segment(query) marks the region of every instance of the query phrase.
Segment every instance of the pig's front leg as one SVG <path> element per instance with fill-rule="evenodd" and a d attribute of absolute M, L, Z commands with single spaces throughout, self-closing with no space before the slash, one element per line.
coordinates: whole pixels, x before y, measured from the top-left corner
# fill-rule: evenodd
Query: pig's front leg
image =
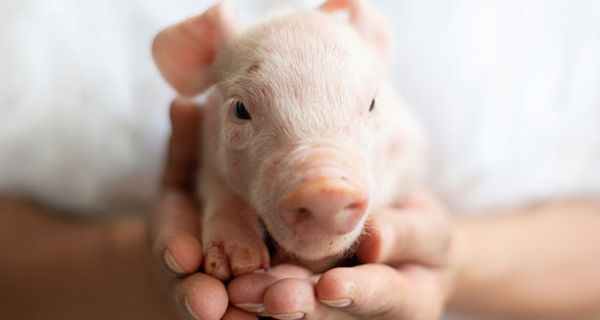
<path fill-rule="evenodd" d="M 204 253 L 204 269 L 206 273 L 224 281 L 236 276 L 254 271 L 261 268 L 266 269 L 269 265 L 269 254 L 263 239 L 261 228 L 256 214 L 245 201 L 234 195 L 225 182 L 217 177 L 212 176 L 203 181 L 202 196 L 204 204 L 202 231 L 202 238 Z"/>

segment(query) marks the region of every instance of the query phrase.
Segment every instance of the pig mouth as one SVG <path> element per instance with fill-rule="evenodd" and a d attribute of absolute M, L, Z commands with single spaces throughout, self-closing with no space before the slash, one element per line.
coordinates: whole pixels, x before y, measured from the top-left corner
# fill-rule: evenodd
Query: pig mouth
<path fill-rule="evenodd" d="M 273 239 L 269 233 L 265 233 L 265 241 L 271 257 L 271 266 L 282 264 L 294 264 L 302 266 L 314 273 L 321 273 L 333 268 L 340 267 L 349 267 L 361 264 L 355 256 L 356 247 L 358 246 L 359 241 L 358 239 L 347 249 L 334 255 L 325 257 L 317 260 L 312 259 L 310 260 L 304 258 L 294 253 L 287 251 L 283 248 Z"/>
<path fill-rule="evenodd" d="M 298 263 L 308 267 L 313 271 L 319 271 L 324 265 L 329 267 L 342 263 L 345 265 L 347 261 L 353 261 L 355 252 L 361 239 L 365 233 L 366 228 L 362 226 L 356 230 L 353 234 L 349 235 L 332 237 L 333 236 L 314 238 L 303 238 L 289 233 L 282 239 L 278 240 L 278 236 L 270 231 L 264 220 L 260 219 L 263 231 L 264 240 L 274 264 L 285 263 Z"/>

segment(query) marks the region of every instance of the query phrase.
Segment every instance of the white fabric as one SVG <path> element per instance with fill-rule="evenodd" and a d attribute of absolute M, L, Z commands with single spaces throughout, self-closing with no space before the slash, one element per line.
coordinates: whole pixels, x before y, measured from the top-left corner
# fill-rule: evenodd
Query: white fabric
<path fill-rule="evenodd" d="M 394 30 L 396 50 L 394 71 L 400 89 L 421 115 L 431 135 L 435 158 L 435 188 L 459 213 L 478 212 L 500 206 L 510 206 L 550 197 L 585 194 L 600 195 L 600 11 L 600 2 L 591 0 L 428 1 L 418 0 L 388 1 L 375 1 L 387 16 Z M 149 203 L 155 194 L 168 130 L 168 104 L 174 93 L 160 78 L 151 60 L 149 48 L 153 35 L 164 26 L 203 11 L 211 1 L 199 0 L 103 0 L 0 0 L 0 191 L 27 194 L 49 203 L 81 211 L 108 210 Z M 247 22 L 276 0 L 237 1 L 242 22 Z M 321 1 L 303 1 L 313 6 Z"/>
<path fill-rule="evenodd" d="M 480 1 L 415 1 L 386 1 L 390 8 L 386 11 L 394 23 L 395 40 L 398 47 L 396 59 L 399 84 L 410 102 L 417 107 L 431 134 L 437 161 L 437 189 L 458 212 L 478 213 L 500 206 L 513 206 L 526 202 L 573 195 L 600 195 L 600 38 L 600 1 L 538 0 Z"/>

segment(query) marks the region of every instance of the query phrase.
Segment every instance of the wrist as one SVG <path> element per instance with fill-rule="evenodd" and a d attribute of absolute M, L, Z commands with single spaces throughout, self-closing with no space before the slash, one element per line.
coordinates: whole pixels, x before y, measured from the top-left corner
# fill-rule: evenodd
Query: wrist
<path fill-rule="evenodd" d="M 495 232 L 498 227 L 489 219 L 458 217 L 453 219 L 452 224 L 453 241 L 450 267 L 452 278 L 446 301 L 448 308 L 463 312 L 476 313 L 483 312 L 481 306 L 492 297 L 490 290 L 508 285 L 505 281 L 510 281 L 510 269 L 509 258 L 499 249 L 507 239 L 498 236 Z M 494 254 L 489 254 L 491 249 L 495 249 Z M 481 294 L 486 294 L 485 300 Z"/>
<path fill-rule="evenodd" d="M 466 281 L 465 277 L 468 269 L 468 264 L 473 258 L 469 245 L 473 245 L 473 241 L 469 239 L 472 232 L 471 227 L 468 222 L 463 218 L 452 217 L 451 221 L 451 240 L 449 248 L 449 254 L 445 277 L 446 290 L 445 301 L 446 305 L 451 308 L 457 304 L 461 299 L 463 289 L 462 287 Z"/>

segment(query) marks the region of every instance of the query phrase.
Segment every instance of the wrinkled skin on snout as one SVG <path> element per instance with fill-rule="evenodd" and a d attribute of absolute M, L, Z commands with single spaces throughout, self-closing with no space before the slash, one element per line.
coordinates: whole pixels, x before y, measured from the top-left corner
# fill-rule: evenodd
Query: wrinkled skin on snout
<path fill-rule="evenodd" d="M 200 16 L 187 20 L 160 33 L 155 40 L 153 48 L 154 57 L 163 75 L 180 93 L 191 95 L 207 91 L 203 131 L 199 196 L 203 201 L 203 238 L 205 271 L 221 279 L 268 267 L 269 256 L 263 241 L 262 225 L 284 251 L 302 260 L 314 261 L 342 255 L 348 252 L 364 230 L 372 209 L 396 201 L 420 186 L 422 180 L 424 143 L 420 128 L 410 111 L 394 93 L 387 77 L 387 30 L 376 12 L 363 1 L 328 1 L 320 10 L 300 11 L 276 17 L 246 30 L 237 29 L 233 9 L 226 3 L 216 5 Z M 337 9 L 349 10 L 350 21 L 341 21 L 328 12 Z"/>

